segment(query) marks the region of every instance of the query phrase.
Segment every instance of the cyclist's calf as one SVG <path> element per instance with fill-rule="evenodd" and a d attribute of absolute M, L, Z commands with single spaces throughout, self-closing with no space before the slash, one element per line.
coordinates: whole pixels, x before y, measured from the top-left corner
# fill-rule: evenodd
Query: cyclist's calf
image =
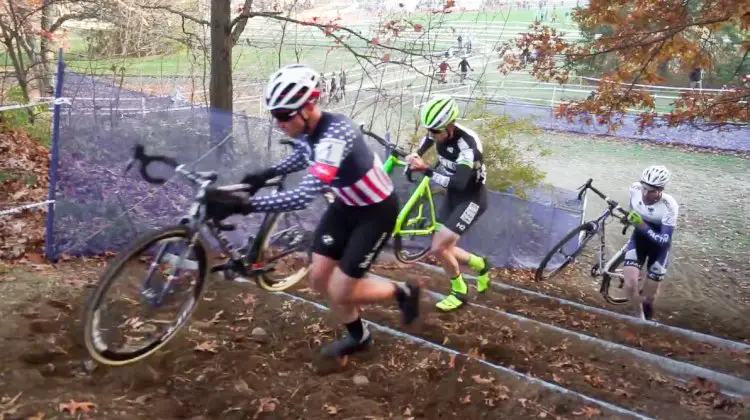
<path fill-rule="evenodd" d="M 337 263 L 336 261 L 330 258 L 314 253 L 312 257 L 312 263 L 311 270 L 309 274 L 309 284 L 313 290 L 325 296 L 328 296 L 329 283 Z"/>
<path fill-rule="evenodd" d="M 438 232 L 433 235 L 432 242 L 431 251 L 433 254 L 440 255 L 448 251 L 455 246 L 460 238 L 460 236 L 446 228 L 441 228 Z"/>

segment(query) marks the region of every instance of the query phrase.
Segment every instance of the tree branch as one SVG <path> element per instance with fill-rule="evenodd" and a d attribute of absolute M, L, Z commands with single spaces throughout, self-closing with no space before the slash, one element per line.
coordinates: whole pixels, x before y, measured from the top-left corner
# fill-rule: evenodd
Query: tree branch
<path fill-rule="evenodd" d="M 188 14 L 172 8 L 168 6 L 156 5 L 137 5 L 140 7 L 145 9 L 154 10 L 163 10 L 180 16 L 184 19 L 189 20 L 195 23 L 203 25 L 210 26 L 210 22 L 206 20 L 194 17 Z"/>

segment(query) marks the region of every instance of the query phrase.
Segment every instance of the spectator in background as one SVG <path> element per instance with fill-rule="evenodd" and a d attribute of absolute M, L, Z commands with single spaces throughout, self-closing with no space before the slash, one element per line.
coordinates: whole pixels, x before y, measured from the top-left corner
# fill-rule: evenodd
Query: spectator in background
<path fill-rule="evenodd" d="M 702 82 L 704 71 L 701 67 L 695 67 L 689 74 L 690 88 L 695 90 L 696 86 L 700 91 L 702 88 Z"/>
<path fill-rule="evenodd" d="M 320 76 L 320 80 L 319 83 L 321 92 L 320 94 L 320 98 L 321 102 L 325 99 L 327 98 L 327 91 L 328 85 L 327 87 L 327 82 L 324 75 L 321 72 Z"/>
<path fill-rule="evenodd" d="M 339 75 L 340 81 L 340 89 L 342 97 L 345 101 L 345 96 L 346 76 L 345 72 L 342 67 Z"/>
<path fill-rule="evenodd" d="M 335 73 L 334 71 L 331 75 L 331 79 L 330 100 L 335 102 L 338 103 L 339 99 L 337 87 L 337 78 Z"/>
<path fill-rule="evenodd" d="M 473 69 L 468 62 L 466 56 L 463 56 L 461 61 L 460 61 L 458 65 L 460 72 L 460 83 L 464 85 L 464 81 L 466 78 L 468 70 L 474 71 Z"/>
<path fill-rule="evenodd" d="M 466 48 L 467 54 L 470 54 L 472 50 L 472 40 L 470 35 L 468 38 L 467 36 Z"/>
<path fill-rule="evenodd" d="M 463 40 L 462 35 L 459 34 L 457 38 L 458 48 L 459 52 L 462 48 L 463 44 Z"/>
<path fill-rule="evenodd" d="M 439 70 L 441 77 L 441 83 L 447 83 L 447 70 L 451 68 L 445 59 L 439 66 Z"/>

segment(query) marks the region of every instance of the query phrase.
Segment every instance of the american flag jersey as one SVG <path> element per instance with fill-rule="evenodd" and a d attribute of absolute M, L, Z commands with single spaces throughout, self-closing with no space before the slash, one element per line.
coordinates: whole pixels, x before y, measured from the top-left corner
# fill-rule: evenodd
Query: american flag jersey
<path fill-rule="evenodd" d="M 365 143 L 360 129 L 345 115 L 324 112 L 313 134 L 294 141 L 294 152 L 274 167 L 279 175 L 297 172 L 310 167 L 310 172 L 304 176 L 297 188 L 272 195 L 251 198 L 251 203 L 255 211 L 278 212 L 299 210 L 308 206 L 315 196 L 322 193 L 326 185 L 330 186 L 338 201 L 347 206 L 360 207 L 378 203 L 389 197 L 395 191 L 392 182 L 382 168 L 382 162 Z"/>

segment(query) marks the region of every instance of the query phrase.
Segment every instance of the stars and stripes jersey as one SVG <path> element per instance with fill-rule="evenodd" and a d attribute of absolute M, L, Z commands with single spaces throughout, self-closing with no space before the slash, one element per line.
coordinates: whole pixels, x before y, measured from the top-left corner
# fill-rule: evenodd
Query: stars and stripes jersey
<path fill-rule="evenodd" d="M 436 147 L 438 158 L 438 164 L 430 179 L 437 184 L 449 190 L 464 191 L 474 191 L 486 183 L 486 167 L 483 160 L 483 145 L 478 135 L 472 130 L 454 122 L 455 130 L 452 138 L 444 142 L 437 142 Z M 424 137 L 416 153 L 421 157 L 435 142 L 431 137 Z"/>
<path fill-rule="evenodd" d="M 361 132 L 354 122 L 344 115 L 324 112 L 315 130 L 311 135 L 294 141 L 294 152 L 274 167 L 277 174 L 287 174 L 310 168 L 309 172 L 295 189 L 279 192 L 273 195 L 251 198 L 251 204 L 256 211 L 278 212 L 299 210 L 307 207 L 317 194 L 321 194 L 328 185 L 339 201 L 346 206 L 361 207 L 379 203 L 394 193 L 394 187 L 389 177 L 382 169 L 382 162 L 378 157 L 365 143 Z"/>
<path fill-rule="evenodd" d="M 670 195 L 664 192 L 658 201 L 650 205 L 646 205 L 643 201 L 643 190 L 640 182 L 633 183 L 629 190 L 630 194 L 629 205 L 630 210 L 638 212 L 641 216 L 648 228 L 643 230 L 636 229 L 634 235 L 646 236 L 651 243 L 660 247 L 665 247 L 671 244 L 672 237 L 677 225 L 677 221 L 679 210 L 678 202 Z"/>

